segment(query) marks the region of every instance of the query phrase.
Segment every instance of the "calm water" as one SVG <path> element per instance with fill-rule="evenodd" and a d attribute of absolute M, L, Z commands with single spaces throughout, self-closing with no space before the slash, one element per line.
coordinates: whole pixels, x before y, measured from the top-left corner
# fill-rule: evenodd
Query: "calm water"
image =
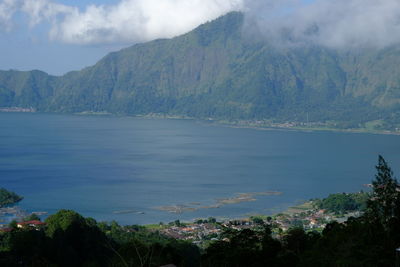
<path fill-rule="evenodd" d="M 115 220 L 124 224 L 168 222 L 176 219 L 187 220 L 203 217 L 236 217 L 259 213 L 269 214 L 282 210 L 299 201 L 343 191 L 349 192 L 364 189 L 363 184 L 368 183 L 373 179 L 378 154 L 384 155 L 396 173 L 400 162 L 400 136 L 319 132 L 267 131 L 248 129 L 239 129 L 216 126 L 185 120 L 167 120 L 118 117 L 73 116 L 41 114 L 0 113 L 0 185 L 24 196 L 21 206 L 29 211 L 47 211 L 52 213 L 61 208 L 76 210 L 85 216 L 90 216 L 100 220 Z M 277 196 L 258 196 L 257 201 L 228 205 L 215 209 L 205 209 L 179 214 L 173 214 L 155 209 L 159 206 L 183 204 L 197 202 L 203 205 L 211 205 L 219 198 L 233 197 L 235 193 L 258 192 L 279 191 L 284 194 Z M 132 213 L 118 213 L 125 210 Z"/>

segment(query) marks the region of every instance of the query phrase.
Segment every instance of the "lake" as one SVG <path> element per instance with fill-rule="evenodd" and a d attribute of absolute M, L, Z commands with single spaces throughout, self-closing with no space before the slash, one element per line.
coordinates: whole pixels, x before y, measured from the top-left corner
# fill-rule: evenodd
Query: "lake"
<path fill-rule="evenodd" d="M 328 132 L 309 132 L 245 129 L 224 127 L 191 120 L 151 119 L 109 116 L 88 116 L 27 113 L 0 113 L 0 185 L 25 197 L 20 206 L 28 211 L 45 211 L 53 213 L 60 209 L 73 209 L 85 216 L 89 216 L 99 220 L 115 220 L 122 224 L 140 224 L 213 217 L 222 218 L 275 213 L 299 202 L 317 197 L 324 197 L 331 193 L 367 190 L 363 185 L 371 182 L 374 177 L 378 154 L 382 154 L 392 167 L 396 175 L 399 171 L 400 155 L 400 136 Z M 238 193 L 251 193 L 268 191 L 278 192 L 282 194 L 268 194 L 253 196 L 257 201 L 234 203 L 221 205 L 221 199 L 232 198 Z M 181 213 L 171 213 L 159 207 L 181 205 L 188 208 Z"/>

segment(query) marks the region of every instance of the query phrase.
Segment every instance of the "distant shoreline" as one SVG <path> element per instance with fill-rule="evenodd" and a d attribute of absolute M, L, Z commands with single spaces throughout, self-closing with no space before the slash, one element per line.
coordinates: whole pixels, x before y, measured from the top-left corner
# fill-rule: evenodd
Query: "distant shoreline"
<path fill-rule="evenodd" d="M 372 134 L 387 135 L 400 135 L 400 131 L 378 130 L 371 130 L 364 128 L 351 128 L 345 129 L 330 127 L 324 127 L 320 125 L 322 123 L 309 123 L 312 124 L 316 124 L 319 126 L 291 126 L 297 124 L 308 124 L 301 122 L 292 122 L 272 123 L 272 125 L 261 124 L 266 122 L 264 121 L 249 121 L 251 120 L 235 121 L 221 120 L 213 118 L 198 118 L 182 115 L 172 115 L 153 113 L 142 115 L 121 115 L 103 112 L 93 113 L 87 112 L 78 113 L 76 114 L 85 115 L 110 115 L 132 117 L 136 118 L 155 119 L 189 120 L 201 122 L 213 126 L 223 126 L 232 128 L 251 129 L 260 130 L 283 131 L 312 132 L 327 132 L 350 133 Z"/>
<path fill-rule="evenodd" d="M 85 111 L 74 113 L 44 112 L 37 111 L 33 108 L 7 107 L 0 107 L 0 113 L 31 113 L 56 114 L 84 116 L 106 116 L 125 117 L 151 119 L 161 119 L 184 120 L 189 120 L 201 122 L 213 126 L 223 126 L 233 128 L 248 129 L 272 131 L 285 131 L 308 132 L 328 132 L 347 133 L 368 134 L 391 135 L 400 135 L 400 131 L 382 130 L 373 130 L 365 128 L 339 128 L 324 126 L 324 123 L 316 122 L 311 123 L 299 122 L 289 122 L 273 123 L 261 120 L 261 121 L 242 120 L 238 121 L 221 120 L 214 118 L 199 118 L 182 115 L 173 115 L 154 113 L 134 115 L 110 113 L 106 111 L 94 112 L 96 111 Z M 307 126 L 308 124 L 312 126 Z"/>
<path fill-rule="evenodd" d="M 217 122 L 218 126 L 219 125 L 225 126 L 233 128 L 252 129 L 258 130 L 285 131 L 308 132 L 330 132 L 345 133 L 364 134 L 368 134 L 391 135 L 400 135 L 400 132 L 383 130 L 382 131 L 374 130 L 370 130 L 359 128 L 361 129 L 351 129 L 329 128 L 321 128 L 291 127 L 276 127 L 254 126 L 248 126 L 236 124 L 229 124 Z"/>
<path fill-rule="evenodd" d="M 35 109 L 31 107 L 29 108 L 13 107 L 0 107 L 0 112 L 7 113 L 35 113 L 36 111 Z"/>
<path fill-rule="evenodd" d="M 273 125 L 267 125 L 263 124 L 258 121 L 254 121 L 246 120 L 236 122 L 224 120 L 220 120 L 212 118 L 204 119 L 206 118 L 197 118 L 186 116 L 173 115 L 155 114 L 149 114 L 145 115 L 141 115 L 131 116 L 127 115 L 127 117 L 143 118 L 154 119 L 169 119 L 186 120 L 190 120 L 202 122 L 208 125 L 223 126 L 234 128 L 250 129 L 261 130 L 271 130 L 282 131 L 282 130 L 302 132 L 327 132 L 350 133 L 372 134 L 387 135 L 400 135 L 400 131 L 378 130 L 371 130 L 364 128 L 352 128 L 344 129 L 331 127 L 315 126 L 294 126 L 294 124 L 307 124 L 305 123 L 297 122 L 293 122 L 273 123 Z M 109 116 L 113 114 L 108 113 Z"/>

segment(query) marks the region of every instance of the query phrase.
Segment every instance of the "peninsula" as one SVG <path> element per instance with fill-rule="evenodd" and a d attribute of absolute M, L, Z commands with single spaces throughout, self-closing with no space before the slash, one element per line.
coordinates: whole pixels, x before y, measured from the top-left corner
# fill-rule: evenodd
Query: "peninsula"
<path fill-rule="evenodd" d="M 0 188 L 0 208 L 4 207 L 8 205 L 12 205 L 17 203 L 23 199 L 24 198 L 20 196 L 13 192 L 7 190 L 3 188 Z"/>

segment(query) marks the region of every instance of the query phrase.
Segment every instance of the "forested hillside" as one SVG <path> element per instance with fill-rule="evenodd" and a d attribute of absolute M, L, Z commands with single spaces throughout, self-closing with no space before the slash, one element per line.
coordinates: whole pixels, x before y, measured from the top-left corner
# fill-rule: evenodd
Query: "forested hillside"
<path fill-rule="evenodd" d="M 394 129 L 400 124 L 398 120 L 400 93 L 400 46 L 382 49 L 336 50 L 311 45 L 279 47 L 262 38 L 254 38 L 248 34 L 248 24 L 245 28 L 245 14 L 234 12 L 207 23 L 184 35 L 171 39 L 156 40 L 148 43 L 140 44 L 109 54 L 93 66 L 58 77 L 51 76 L 39 71 L 26 72 L 10 71 L 0 72 L 0 107 L 33 107 L 39 111 L 62 112 L 107 112 L 119 114 L 141 114 L 158 113 L 203 118 L 232 119 L 273 119 L 279 121 L 307 121 L 323 122 L 331 120 L 339 122 L 350 127 L 370 121 L 380 120 L 379 127 Z"/>

